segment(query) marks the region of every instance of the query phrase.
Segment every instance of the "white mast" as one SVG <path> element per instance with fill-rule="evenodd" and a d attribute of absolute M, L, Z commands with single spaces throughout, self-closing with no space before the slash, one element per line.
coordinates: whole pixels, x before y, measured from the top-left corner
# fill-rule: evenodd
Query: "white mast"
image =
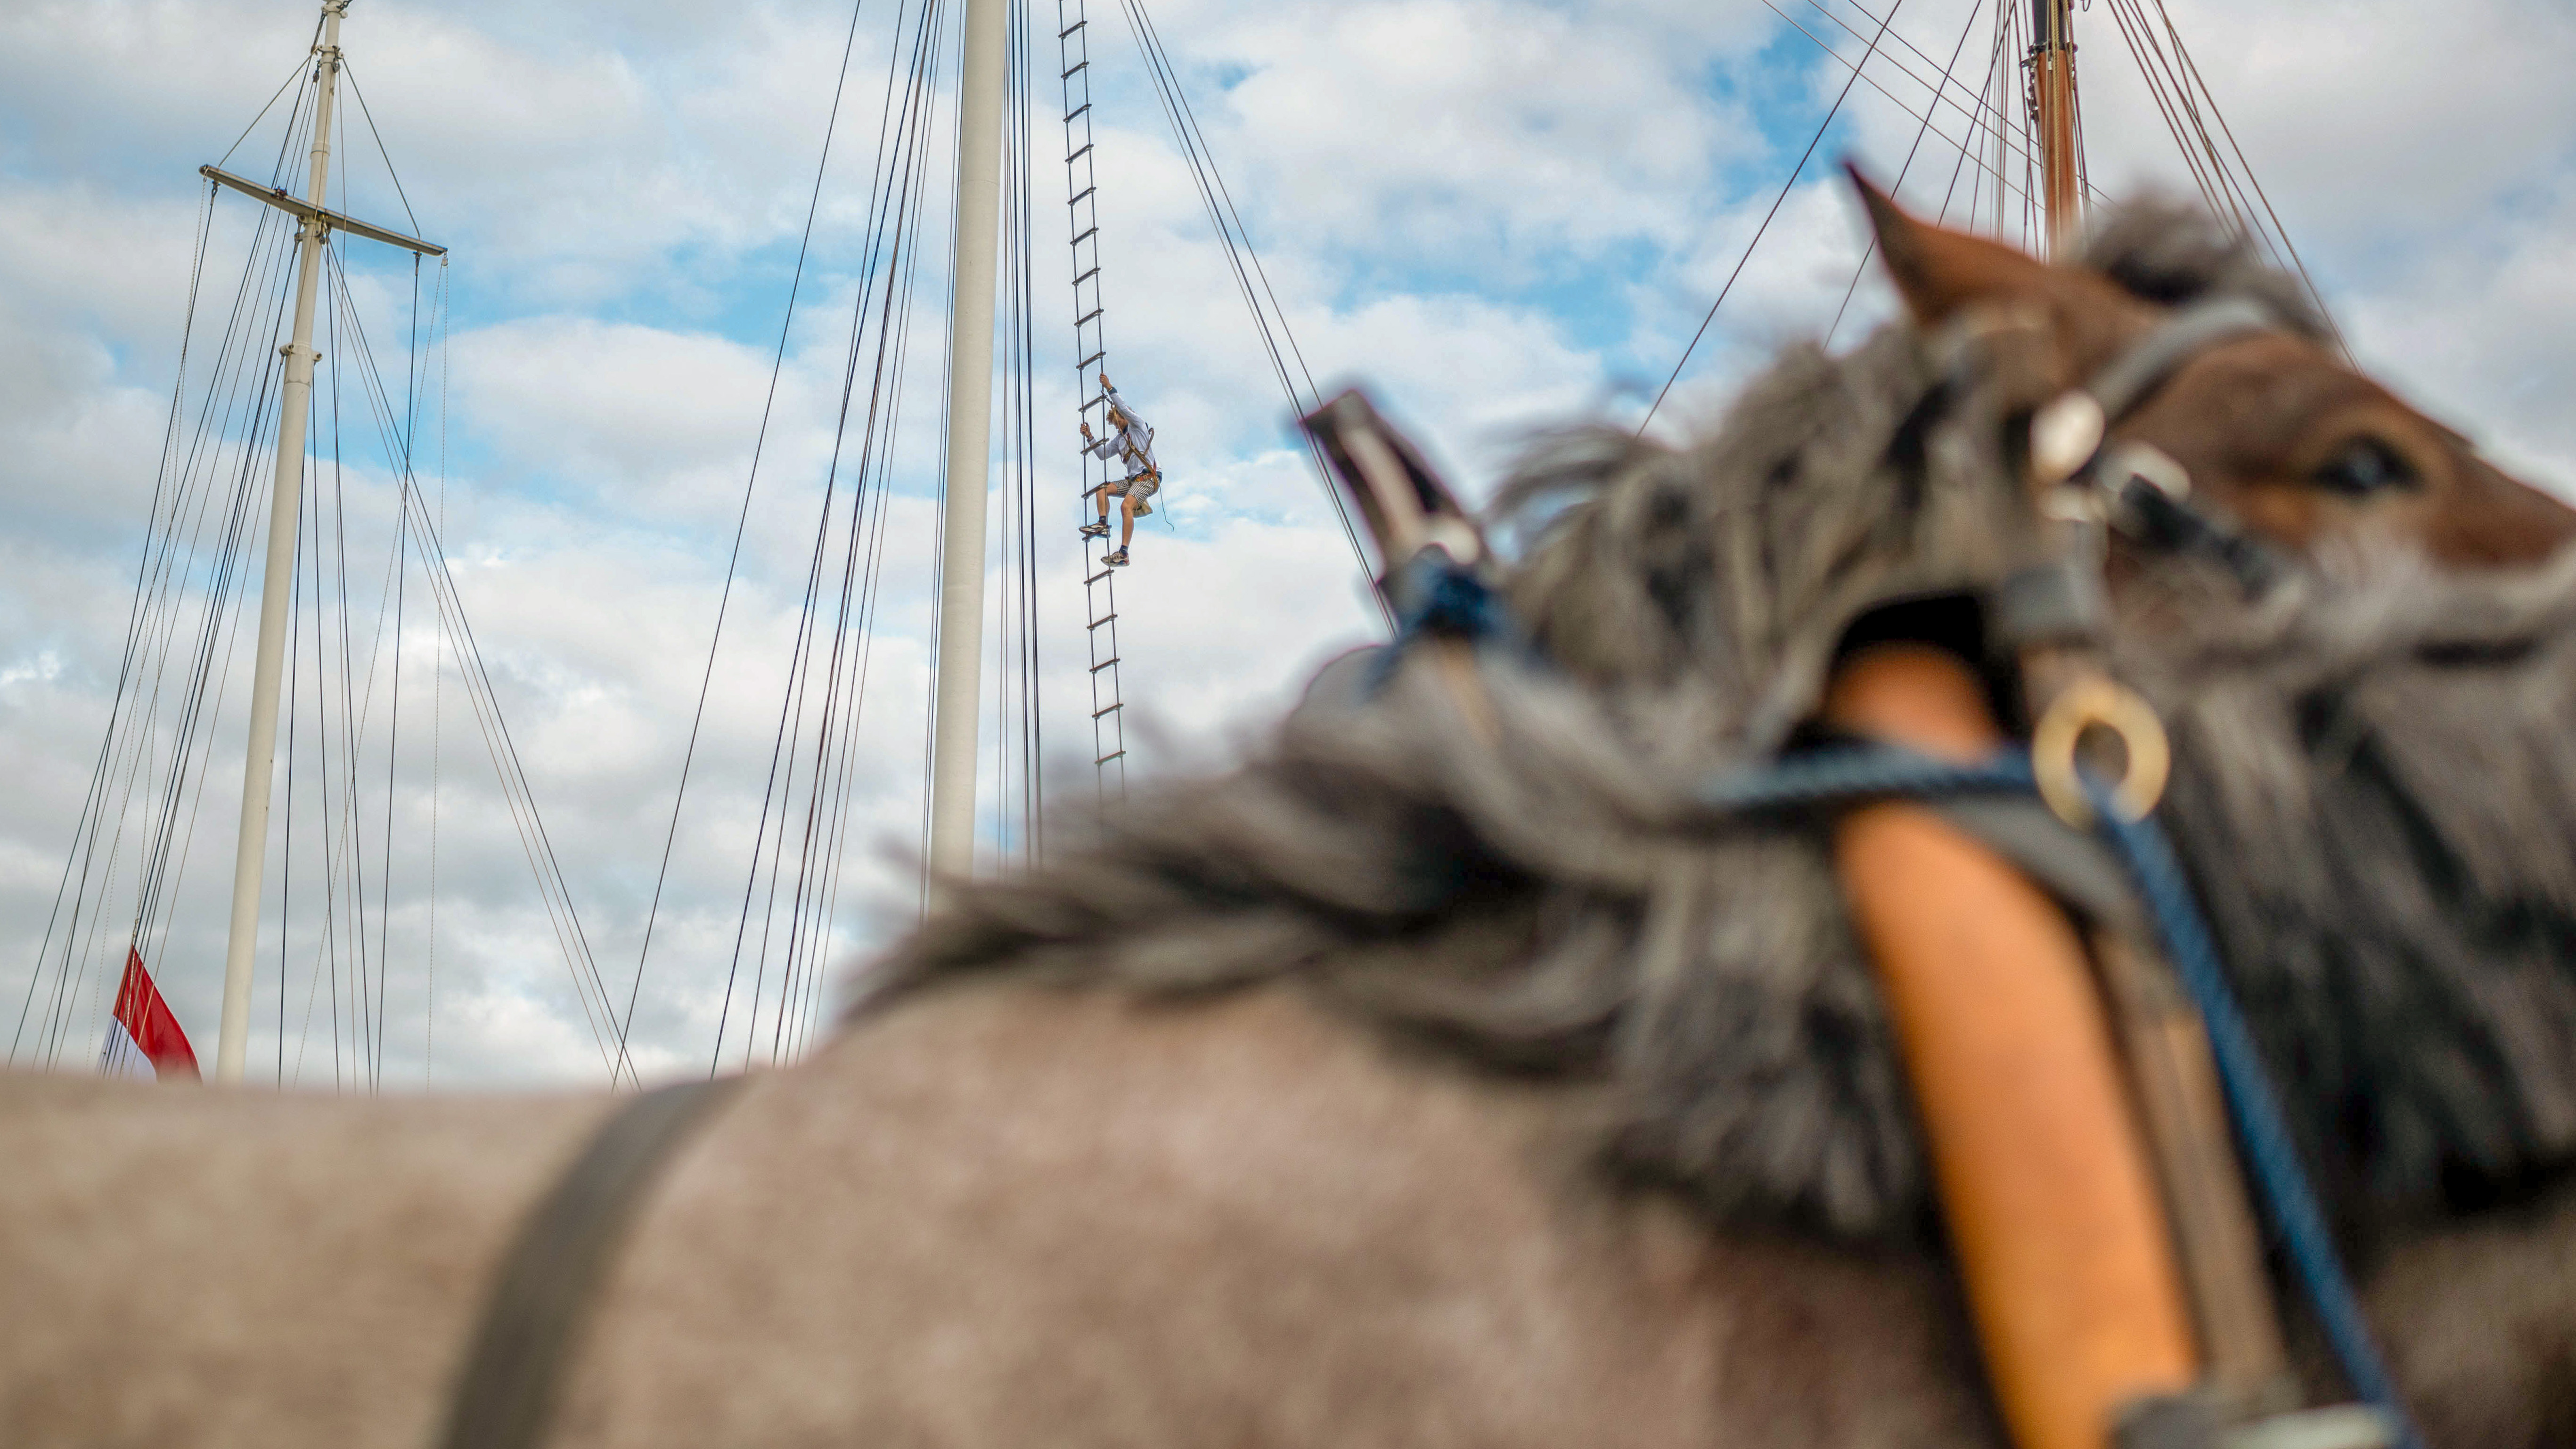
<path fill-rule="evenodd" d="M 300 513 L 306 433 L 317 356 L 311 344 L 324 240 L 335 227 L 434 256 L 445 249 L 325 210 L 341 22 L 351 0 L 322 0 L 322 35 L 316 47 L 317 93 L 306 198 L 303 202 L 208 166 L 200 173 L 300 218 L 298 278 L 291 340 L 282 350 L 285 362 L 234 880 L 216 1068 L 219 1082 L 239 1082 L 243 1074 L 272 785 L 280 690 Z"/>
<path fill-rule="evenodd" d="M 939 651 L 935 680 L 929 867 L 934 874 L 964 879 L 974 863 L 978 718 L 986 529 L 992 358 L 1000 200 L 1006 0 L 966 0 L 957 162 L 958 183 L 950 345 L 950 383 Z"/>

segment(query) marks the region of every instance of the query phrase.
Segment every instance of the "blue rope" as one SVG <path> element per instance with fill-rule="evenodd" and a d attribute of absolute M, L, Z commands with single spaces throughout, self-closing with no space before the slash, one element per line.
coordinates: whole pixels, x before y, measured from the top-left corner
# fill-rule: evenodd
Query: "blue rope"
<path fill-rule="evenodd" d="M 2150 910 L 2163 945 L 2204 1021 L 2236 1130 L 2245 1148 L 2268 1208 L 2344 1372 L 2356 1393 L 2390 1418 L 2400 1449 L 2423 1449 L 2423 1440 L 2379 1355 L 2245 1021 L 2227 981 L 2219 953 L 2163 833 L 2148 819 L 2125 821 L 2105 809 L 2096 808 Z"/>
<path fill-rule="evenodd" d="M 1464 567 L 1448 562 L 1444 554 L 1439 560 L 1420 557 L 1406 566 L 1414 599 L 1400 616 L 1399 641 L 1408 640 L 1429 631 L 1480 640 L 1512 633 L 1511 617 L 1496 591 Z"/>
<path fill-rule="evenodd" d="M 1378 654 L 1369 672 L 1368 691 L 1373 694 L 1383 689 L 1410 646 L 1423 636 L 1435 634 L 1477 643 L 1516 637 L 1517 631 L 1509 610 L 1499 593 L 1470 570 L 1451 561 L 1445 552 L 1425 550 L 1401 566 L 1392 591 L 1403 603 L 1394 640 Z"/>
<path fill-rule="evenodd" d="M 1716 814 L 1761 814 L 1887 797 L 1927 798 L 1966 794 L 2033 794 L 2037 786 L 2027 759 L 2016 754 L 1975 765 L 1955 765 L 1900 748 L 1880 746 L 1836 746 L 1783 757 L 1759 767 L 1725 773 L 1705 784 L 1695 797 L 1696 803 Z"/>
<path fill-rule="evenodd" d="M 2147 907 L 2162 945 L 2204 1021 L 2234 1128 L 2245 1149 L 2272 1225 L 2281 1239 L 2353 1391 L 2388 1417 L 2400 1449 L 2424 1449 L 2420 1432 L 2406 1411 L 2376 1347 L 2224 969 L 2219 952 L 2166 838 L 2152 820 L 2122 821 L 2097 789 L 2096 815 Z M 1961 767 L 1888 746 L 1827 748 L 1717 777 L 1699 791 L 1697 803 L 1721 814 L 1762 813 L 1891 797 L 1922 798 L 1977 793 L 2036 793 L 2028 758 L 2014 752 L 1979 765 Z"/>

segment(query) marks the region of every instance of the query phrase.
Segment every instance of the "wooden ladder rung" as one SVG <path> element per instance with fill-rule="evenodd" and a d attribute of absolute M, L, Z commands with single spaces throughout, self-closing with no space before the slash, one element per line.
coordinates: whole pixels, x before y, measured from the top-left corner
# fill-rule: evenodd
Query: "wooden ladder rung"
<path fill-rule="evenodd" d="M 1087 626 L 1087 631 L 1096 631 L 1099 627 L 1114 622 L 1118 616 L 1115 610 L 1099 619 L 1091 621 Z"/>
<path fill-rule="evenodd" d="M 1072 75 L 1087 68 L 1088 62 L 1086 58 L 1060 74 L 1060 80 L 1067 79 Z"/>
<path fill-rule="evenodd" d="M 1093 143 L 1087 142 L 1065 158 L 1065 163 L 1069 165 L 1078 160 L 1093 149 Z"/>
<path fill-rule="evenodd" d="M 1078 328 L 1101 316 L 1104 309 L 1096 308 L 1090 312 L 1079 317 L 1075 321 L 1074 325 Z"/>
<path fill-rule="evenodd" d="M 1091 718 L 1096 720 L 1111 712 L 1123 709 L 1123 701 L 1114 702 L 1102 709 L 1092 712 Z"/>
<path fill-rule="evenodd" d="M 1089 576 L 1083 581 L 1086 587 L 1109 577 L 1113 571 L 1105 568 L 1100 572 Z"/>
<path fill-rule="evenodd" d="M 1059 33 L 1059 41 L 1082 29 L 1087 25 L 1087 17 L 1076 22 Z"/>
<path fill-rule="evenodd" d="M 1117 656 L 1112 656 L 1111 658 L 1091 666 L 1088 672 L 1094 674 L 1121 662 Z"/>
<path fill-rule="evenodd" d="M 1126 752 L 1123 748 L 1095 760 L 1095 766 L 1104 765 L 1109 762 L 1123 757 Z"/>
<path fill-rule="evenodd" d="M 1096 186 L 1091 186 L 1076 194 L 1068 202 L 1068 206 L 1071 207 L 1079 204 L 1085 199 L 1093 195 L 1096 190 Z"/>

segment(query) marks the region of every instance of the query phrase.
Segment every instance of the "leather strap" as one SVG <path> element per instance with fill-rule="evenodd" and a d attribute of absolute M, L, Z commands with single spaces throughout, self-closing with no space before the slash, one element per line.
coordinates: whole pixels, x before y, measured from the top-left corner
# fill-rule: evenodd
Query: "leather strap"
<path fill-rule="evenodd" d="M 734 1093 L 739 1077 L 679 1084 L 647 1092 L 614 1112 L 526 1222 L 501 1266 L 451 1402 L 450 1417 L 439 1443 L 446 1449 L 535 1449 L 548 1430 L 563 1369 L 577 1349 L 588 1307 L 655 1172 L 707 1113 Z"/>
<path fill-rule="evenodd" d="M 2275 330 L 2279 327 L 2269 307 L 2243 296 L 2223 295 L 2186 305 L 2097 373 L 2084 389 L 2099 403 L 2106 422 L 2115 424 L 2133 411 L 2175 371 L 2208 349 L 2245 334 Z"/>

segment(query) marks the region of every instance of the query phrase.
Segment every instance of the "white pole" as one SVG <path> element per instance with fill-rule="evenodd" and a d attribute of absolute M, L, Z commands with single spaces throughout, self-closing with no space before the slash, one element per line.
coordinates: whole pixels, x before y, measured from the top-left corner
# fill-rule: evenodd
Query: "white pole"
<path fill-rule="evenodd" d="M 974 862 L 978 715 L 985 555 L 993 332 L 996 290 L 1007 0 L 966 0 L 957 162 L 958 181 L 950 349 L 951 362 L 939 656 L 936 668 L 929 865 L 934 875 L 962 879 L 971 874 Z"/>
<path fill-rule="evenodd" d="M 309 217 L 300 227 L 298 287 L 291 342 L 283 349 L 285 364 L 237 849 L 217 1058 L 217 1080 L 230 1084 L 242 1080 L 268 830 L 281 680 L 297 539 L 307 424 L 317 355 L 311 344 L 325 225 Z M 339 58 L 339 27 L 350 0 L 323 0 L 323 36 L 316 50 L 319 73 L 307 202 L 317 208 L 327 205 L 330 131 Z"/>

